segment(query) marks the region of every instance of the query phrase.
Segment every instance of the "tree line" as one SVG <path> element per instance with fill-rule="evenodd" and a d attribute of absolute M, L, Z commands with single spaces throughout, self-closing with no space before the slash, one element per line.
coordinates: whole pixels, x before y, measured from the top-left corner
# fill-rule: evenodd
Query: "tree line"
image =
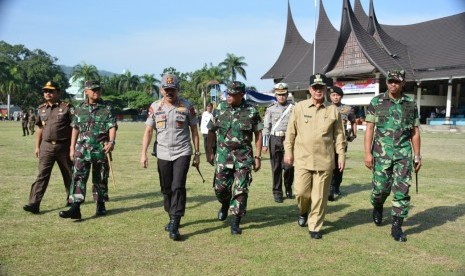
<path fill-rule="evenodd" d="M 207 93 L 212 86 L 227 85 L 231 82 L 236 80 L 237 76 L 241 76 L 246 79 L 246 68 L 247 64 L 244 57 L 228 53 L 225 59 L 217 65 L 205 63 L 202 68 L 191 72 L 180 72 L 172 67 L 165 68 L 159 75 L 152 74 L 134 75 L 127 69 L 123 74 L 107 75 L 100 75 L 99 70 L 96 66 L 85 62 L 74 66 L 70 76 L 67 76 L 57 63 L 58 59 L 40 49 L 31 50 L 22 45 L 11 45 L 4 41 L 0 41 L 0 103 L 6 104 L 8 93 L 12 103 L 24 109 L 35 108 L 44 101 L 40 90 L 47 81 L 52 80 L 60 84 L 62 91 L 62 98 L 72 101 L 67 93 L 63 93 L 69 86 L 69 78 L 76 82 L 83 88 L 85 80 L 99 80 L 103 87 L 103 99 L 111 103 L 117 112 L 124 108 L 145 109 L 156 99 L 160 97 L 159 87 L 161 76 L 166 73 L 173 73 L 179 78 L 182 96 L 192 102 L 198 108 L 205 108 L 204 104 L 209 101 Z"/>

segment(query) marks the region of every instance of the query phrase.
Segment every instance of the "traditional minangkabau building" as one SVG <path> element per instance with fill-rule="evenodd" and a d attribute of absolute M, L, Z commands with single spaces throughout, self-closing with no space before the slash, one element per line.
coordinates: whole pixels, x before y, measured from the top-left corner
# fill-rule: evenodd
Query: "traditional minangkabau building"
<path fill-rule="evenodd" d="M 282 82 L 288 83 L 290 91 L 296 100 L 307 98 L 309 77 L 313 73 L 313 68 L 315 64 L 315 72 L 323 73 L 333 78 L 333 83 L 344 90 L 343 103 L 365 108 L 374 96 L 386 91 L 385 77 L 389 69 L 405 69 L 407 82 L 404 88 L 404 92 L 411 95 L 417 101 L 422 123 L 434 123 L 439 121 L 428 119 L 433 116 L 443 117 L 441 124 L 465 124 L 464 116 L 465 108 L 465 93 L 460 93 L 465 81 L 465 12 L 437 19 L 410 25 L 383 25 L 378 22 L 372 0 L 371 0 L 368 15 L 364 10 L 359 0 L 354 0 L 354 9 L 348 0 L 343 0 L 341 24 L 339 30 L 333 27 L 320 0 L 319 18 L 315 37 L 316 45 L 314 62 L 314 44 L 306 41 L 300 34 L 293 20 L 290 4 L 288 4 L 287 27 L 283 49 L 275 64 L 263 75 L 261 79 L 273 79 L 275 83 Z"/>

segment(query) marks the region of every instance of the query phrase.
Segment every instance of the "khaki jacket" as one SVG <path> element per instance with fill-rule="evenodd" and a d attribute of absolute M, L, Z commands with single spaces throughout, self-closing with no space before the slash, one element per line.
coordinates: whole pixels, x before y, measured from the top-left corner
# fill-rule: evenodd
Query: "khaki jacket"
<path fill-rule="evenodd" d="M 322 105 L 318 108 L 314 105 L 312 99 L 308 99 L 297 103 L 289 120 L 288 127 L 286 132 L 285 149 L 285 157 L 294 157 L 294 166 L 305 169 L 319 171 L 327 171 L 335 169 L 335 151 L 339 156 L 339 161 L 345 161 L 345 148 L 346 144 L 343 123 L 340 114 L 334 105 Z"/>

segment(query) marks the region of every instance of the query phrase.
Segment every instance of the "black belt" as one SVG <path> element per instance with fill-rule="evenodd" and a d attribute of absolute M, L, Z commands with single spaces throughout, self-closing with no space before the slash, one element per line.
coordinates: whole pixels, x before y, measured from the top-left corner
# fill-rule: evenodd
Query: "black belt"
<path fill-rule="evenodd" d="M 45 142 L 55 145 L 56 144 L 68 143 L 70 141 L 68 140 L 45 140 Z"/>

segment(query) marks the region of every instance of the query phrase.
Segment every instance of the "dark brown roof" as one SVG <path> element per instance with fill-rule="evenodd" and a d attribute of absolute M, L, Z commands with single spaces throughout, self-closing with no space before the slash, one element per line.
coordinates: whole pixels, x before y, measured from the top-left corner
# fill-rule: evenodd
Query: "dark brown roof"
<path fill-rule="evenodd" d="M 288 12 L 286 34 L 284 44 L 280 55 L 275 63 L 268 72 L 263 75 L 260 79 L 279 79 L 283 78 L 289 74 L 295 67 L 304 57 L 309 48 L 311 48 L 311 44 L 304 40 L 297 29 L 294 22 L 291 11 L 289 1 L 288 3 Z"/>
<path fill-rule="evenodd" d="M 316 57 L 315 72 L 323 72 L 329 58 L 333 55 L 339 33 L 333 26 L 330 21 L 323 6 L 321 0 L 320 2 L 319 21 L 316 32 L 317 39 L 316 50 L 317 55 Z M 310 44 L 302 59 L 295 67 L 282 81 L 288 84 L 291 91 L 308 87 L 309 78 L 313 73 L 313 44 Z"/>
<path fill-rule="evenodd" d="M 324 9 L 322 1 L 320 0 L 320 10 L 318 26 L 316 36 L 316 71 L 326 73 L 330 76 L 369 75 L 379 72 L 385 75 L 388 69 L 406 69 L 406 80 L 417 80 L 451 78 L 464 78 L 465 72 L 465 13 L 455 15 L 411 25 L 393 26 L 379 24 L 374 9 L 373 0 L 370 1 L 369 15 L 363 9 L 360 0 L 355 0 L 353 10 L 349 0 L 343 0 L 341 24 L 339 31 L 334 28 L 330 22 Z M 282 79 L 289 84 L 291 90 L 305 87 L 312 72 L 313 62 L 313 44 L 306 42 L 300 35 L 293 21 L 288 2 L 288 23 L 285 42 L 281 54 L 275 64 L 262 78 Z M 364 56 L 370 62 L 357 65 L 337 65 L 349 39 L 356 42 Z"/>

